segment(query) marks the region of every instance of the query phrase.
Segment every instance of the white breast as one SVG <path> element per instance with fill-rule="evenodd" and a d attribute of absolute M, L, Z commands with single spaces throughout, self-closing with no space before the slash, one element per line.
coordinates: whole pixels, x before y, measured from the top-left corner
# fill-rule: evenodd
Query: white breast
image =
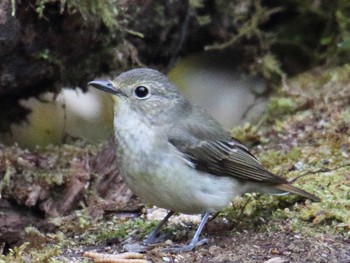
<path fill-rule="evenodd" d="M 157 133 L 154 129 L 147 121 L 130 109 L 125 102 L 117 107 L 120 112 L 115 115 L 115 134 L 119 150 L 117 150 L 117 159 L 121 174 L 126 183 L 136 195 L 140 197 L 143 202 L 171 210 L 186 213 L 202 213 L 207 211 L 214 212 L 229 204 L 232 198 L 245 192 L 241 184 L 232 178 L 226 177 L 220 177 L 198 171 L 186 163 L 181 154 L 174 146 L 168 143 L 164 134 L 164 130 L 159 133 L 160 129 L 165 129 L 165 127 L 157 127 Z"/>

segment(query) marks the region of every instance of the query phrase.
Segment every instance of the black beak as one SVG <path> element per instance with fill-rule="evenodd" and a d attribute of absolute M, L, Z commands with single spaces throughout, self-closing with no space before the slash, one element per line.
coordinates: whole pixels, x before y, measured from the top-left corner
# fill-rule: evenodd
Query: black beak
<path fill-rule="evenodd" d="M 120 95 L 121 93 L 120 91 L 115 88 L 111 81 L 101 80 L 96 80 L 88 83 L 88 85 L 93 86 L 93 87 L 103 91 L 106 92 L 116 95 Z"/>

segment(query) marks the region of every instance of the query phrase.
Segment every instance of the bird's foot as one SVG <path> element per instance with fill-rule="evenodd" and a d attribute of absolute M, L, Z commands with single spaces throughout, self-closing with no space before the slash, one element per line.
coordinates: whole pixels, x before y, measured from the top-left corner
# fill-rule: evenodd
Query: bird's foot
<path fill-rule="evenodd" d="M 156 243 L 156 239 L 157 239 L 156 235 L 149 235 L 147 238 L 142 241 L 142 244 L 147 246 L 152 244 Z"/>
<path fill-rule="evenodd" d="M 165 252 L 176 253 L 181 253 L 186 252 L 193 251 L 195 247 L 201 246 L 208 243 L 208 239 L 206 238 L 195 243 L 191 242 L 188 245 L 180 246 L 181 245 L 168 247 L 162 250 Z"/>
<path fill-rule="evenodd" d="M 157 237 L 159 232 L 161 228 L 168 220 L 174 213 L 173 211 L 170 211 L 163 219 L 158 225 L 155 229 L 153 229 L 146 239 L 143 242 L 144 245 L 150 245 L 156 243 L 162 238 L 165 238 L 163 237 Z"/>
<path fill-rule="evenodd" d="M 150 245 L 158 243 L 162 243 L 169 239 L 171 235 L 169 234 L 164 234 L 157 236 L 159 235 L 152 235 L 152 232 L 147 238 L 142 241 L 143 245 L 149 246 Z"/>

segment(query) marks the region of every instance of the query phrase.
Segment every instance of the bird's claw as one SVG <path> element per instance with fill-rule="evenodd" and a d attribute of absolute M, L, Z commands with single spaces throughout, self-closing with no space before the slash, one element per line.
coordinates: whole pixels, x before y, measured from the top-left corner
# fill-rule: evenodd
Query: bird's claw
<path fill-rule="evenodd" d="M 168 247 L 164 249 L 163 248 L 163 252 L 177 253 L 181 253 L 186 252 L 193 251 L 195 247 L 201 246 L 208 243 L 209 240 L 206 238 L 203 239 L 199 241 L 194 244 L 192 242 L 187 245 L 181 246 L 174 246 Z"/>

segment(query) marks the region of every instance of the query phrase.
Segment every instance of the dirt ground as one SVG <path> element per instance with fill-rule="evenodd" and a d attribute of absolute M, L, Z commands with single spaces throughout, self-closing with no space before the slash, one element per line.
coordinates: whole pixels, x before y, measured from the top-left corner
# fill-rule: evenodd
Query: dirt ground
<path fill-rule="evenodd" d="M 251 228 L 249 229 L 236 229 L 224 222 L 222 219 L 218 218 L 208 224 L 203 233 L 202 238 L 208 238 L 208 243 L 198 247 L 192 252 L 181 253 L 177 254 L 164 252 L 164 248 L 172 245 L 185 244 L 192 236 L 195 230 L 196 224 L 192 224 L 186 228 L 180 225 L 174 227 L 172 232 L 167 236 L 166 242 L 155 244 L 145 250 L 145 258 L 151 262 L 173 262 L 242 263 L 304 263 L 308 262 L 312 263 L 316 262 L 325 263 L 350 263 L 350 240 L 338 235 L 333 235 L 325 233 L 316 234 L 312 237 L 307 235 L 293 231 L 288 220 L 277 223 L 272 223 L 276 229 L 272 231 L 261 230 L 265 227 L 263 226 L 258 229 Z M 98 246 L 82 247 L 78 250 L 68 250 L 56 259 L 60 262 L 85 262 L 81 255 L 81 251 L 96 251 L 100 253 L 116 254 L 125 250 L 125 247 L 144 250 L 139 241 L 132 238 L 128 238 L 120 242 L 118 240 L 110 240 L 105 243 Z M 181 240 L 170 242 L 179 236 L 181 236 Z M 123 243 L 129 244 L 123 247 Z M 271 221 L 265 224 L 271 224 Z"/>

